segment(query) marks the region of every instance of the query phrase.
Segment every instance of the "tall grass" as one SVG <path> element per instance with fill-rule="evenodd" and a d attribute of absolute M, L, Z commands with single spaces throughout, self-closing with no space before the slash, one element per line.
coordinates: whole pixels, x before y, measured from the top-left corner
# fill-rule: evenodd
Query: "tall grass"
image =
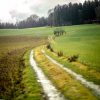
<path fill-rule="evenodd" d="M 22 84 L 21 80 L 22 81 L 23 74 L 22 74 L 23 72 L 24 67 L 25 69 L 23 57 L 24 54 L 27 50 L 32 48 L 38 45 L 40 45 L 44 43 L 45 43 L 45 39 L 43 38 L 25 37 L 27 36 L 20 37 L 22 36 L 3 36 L 1 37 L 0 38 L 0 99 L 11 100 L 13 100 L 20 95 L 24 93 L 24 90 L 22 90 L 26 87 Z"/>

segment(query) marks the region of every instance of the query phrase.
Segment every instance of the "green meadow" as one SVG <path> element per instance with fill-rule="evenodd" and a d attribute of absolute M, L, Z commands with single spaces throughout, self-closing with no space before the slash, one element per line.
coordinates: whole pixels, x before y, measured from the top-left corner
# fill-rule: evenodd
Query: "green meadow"
<path fill-rule="evenodd" d="M 53 49 L 59 52 L 60 51 L 62 51 L 63 52 L 65 56 L 70 57 L 68 56 L 79 55 L 78 61 L 88 66 L 98 70 L 99 72 L 100 70 L 100 25 L 95 25 L 95 24 L 93 25 L 82 25 L 72 26 L 64 27 L 62 28 L 66 30 L 66 35 L 60 36 L 55 38 L 55 42 L 53 43 L 52 44 Z"/>
<path fill-rule="evenodd" d="M 51 34 L 52 34 L 53 31 L 51 27 L 39 27 L 37 28 L 33 28 L 19 29 L 0 29 L 0 36 L 15 36 L 17 35 L 24 36 L 22 35 L 27 36 L 47 36 Z"/>
<path fill-rule="evenodd" d="M 55 29 L 59 27 L 40 27 L 36 28 L 16 29 L 0 29 L 0 61 L 1 67 L 0 65 L 0 70 L 2 70 L 0 73 L 0 78 L 1 82 L 0 83 L 0 87 L 2 87 L 2 91 L 0 94 L 0 98 L 6 99 L 19 100 L 32 100 L 34 97 L 34 100 L 43 100 L 43 90 L 39 83 L 38 82 L 36 77 L 36 73 L 34 72 L 29 64 L 29 52 L 31 49 L 41 45 L 47 44 L 48 43 L 47 39 L 49 35 L 50 36 L 54 37 L 53 33 Z M 64 35 L 57 37 L 56 36 L 52 43 L 52 41 L 51 40 L 51 45 L 53 49 L 56 53 L 60 51 L 63 53 L 64 58 L 57 57 L 52 56 L 53 54 L 49 51 L 47 51 L 49 55 L 53 57 L 61 63 L 62 63 L 69 66 L 67 67 L 70 68 L 74 71 L 82 75 L 88 80 L 92 81 L 97 84 L 100 85 L 100 78 L 98 78 L 98 75 L 100 75 L 100 25 L 96 24 L 85 24 L 85 25 L 65 26 L 61 26 L 60 28 L 64 29 L 67 32 Z M 79 67 L 79 68 L 66 60 L 67 57 L 73 56 L 74 55 L 79 55 L 77 62 L 79 62 L 84 67 Z M 88 67 L 90 69 L 84 69 Z M 89 90 L 91 93 L 92 94 L 91 90 Z M 72 100 L 74 100 L 74 95 L 73 98 Z M 92 69 L 94 70 L 89 70 Z M 2 78 L 3 75 L 3 80 Z"/>
<path fill-rule="evenodd" d="M 78 59 L 80 62 L 89 66 L 98 69 L 96 70 L 100 70 L 99 66 L 100 64 L 100 59 L 99 61 L 100 55 L 99 57 L 100 53 L 100 44 L 99 46 L 100 40 L 100 25 L 94 24 L 89 24 L 85 25 L 87 24 L 83 25 L 67 26 L 63 26 L 59 28 L 61 28 L 65 30 L 66 31 L 66 35 L 58 37 L 55 39 L 55 43 L 52 44 L 53 48 L 57 51 L 61 51 L 65 54 L 63 55 L 70 56 L 76 54 L 76 55 L 78 54 L 79 55 L 79 59 Z M 43 37 L 51 35 L 53 35 L 53 31 L 57 28 L 59 27 L 39 27 L 40 28 L 35 28 L 19 29 L 1 29 L 0 32 L 0 36 L 28 36 Z"/>

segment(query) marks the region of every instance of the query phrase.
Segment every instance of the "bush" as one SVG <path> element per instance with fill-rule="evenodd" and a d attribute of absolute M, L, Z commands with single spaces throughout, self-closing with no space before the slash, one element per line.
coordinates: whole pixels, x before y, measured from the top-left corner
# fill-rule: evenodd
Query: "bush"
<path fill-rule="evenodd" d="M 58 54 L 58 58 L 59 57 L 63 56 L 63 52 L 61 51 L 56 54 Z"/>
<path fill-rule="evenodd" d="M 46 46 L 48 50 L 49 49 L 51 52 L 55 52 L 54 51 L 50 44 L 49 44 Z"/>
<path fill-rule="evenodd" d="M 66 31 L 60 28 L 56 28 L 54 31 L 54 35 L 56 36 L 60 36 L 66 34 Z"/>
<path fill-rule="evenodd" d="M 48 48 L 46 49 L 50 49 L 51 47 L 51 45 L 49 43 L 46 47 Z"/>
<path fill-rule="evenodd" d="M 53 48 L 51 48 L 50 51 L 53 52 L 54 52 Z"/>
<path fill-rule="evenodd" d="M 74 62 L 77 61 L 78 57 L 79 59 L 79 55 L 74 55 L 70 57 L 68 57 L 68 61 L 70 62 Z"/>

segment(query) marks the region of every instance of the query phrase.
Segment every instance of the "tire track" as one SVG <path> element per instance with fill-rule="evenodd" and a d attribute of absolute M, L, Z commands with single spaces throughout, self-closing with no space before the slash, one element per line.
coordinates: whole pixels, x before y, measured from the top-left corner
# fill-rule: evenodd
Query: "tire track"
<path fill-rule="evenodd" d="M 45 94 L 47 96 L 47 100 L 65 100 L 64 96 L 59 92 L 58 91 L 53 85 L 50 80 L 49 81 L 47 77 L 46 77 L 41 69 L 41 68 L 38 67 L 35 60 L 33 58 L 33 51 L 31 51 L 30 56 L 30 64 L 35 71 L 38 79 L 41 84 Z"/>
<path fill-rule="evenodd" d="M 82 84 L 91 89 L 94 93 L 94 94 L 100 98 L 100 86 L 95 84 L 92 82 L 90 82 L 83 78 L 83 76 L 74 72 L 68 68 L 63 66 L 63 65 L 58 62 L 46 54 L 44 50 L 42 50 L 42 54 L 43 52 L 44 54 L 49 60 L 63 69 L 70 74 L 74 76 L 76 80 L 80 81 Z"/>

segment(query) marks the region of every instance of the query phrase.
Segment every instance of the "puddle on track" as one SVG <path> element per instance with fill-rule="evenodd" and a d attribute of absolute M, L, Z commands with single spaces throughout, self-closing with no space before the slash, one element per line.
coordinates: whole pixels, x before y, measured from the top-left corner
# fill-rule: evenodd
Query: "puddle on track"
<path fill-rule="evenodd" d="M 33 49 L 30 54 L 30 63 L 33 69 L 36 73 L 38 80 L 41 84 L 45 94 L 47 98 L 47 100 L 66 100 L 62 94 L 57 90 L 51 82 L 50 79 L 49 81 L 47 77 L 46 77 L 41 69 L 41 68 L 38 67 L 35 60 L 34 61 L 33 54 Z"/>

